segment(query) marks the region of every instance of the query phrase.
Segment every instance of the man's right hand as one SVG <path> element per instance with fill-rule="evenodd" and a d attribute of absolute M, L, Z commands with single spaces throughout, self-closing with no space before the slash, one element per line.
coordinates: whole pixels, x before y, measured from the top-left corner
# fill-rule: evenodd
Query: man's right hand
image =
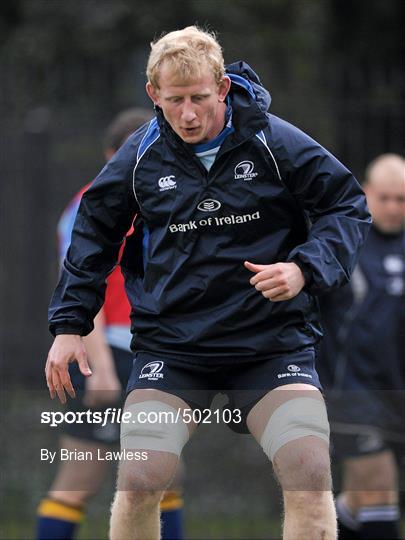
<path fill-rule="evenodd" d="M 92 373 L 88 364 L 86 350 L 81 336 L 70 334 L 61 334 L 56 336 L 53 344 L 49 352 L 45 368 L 47 385 L 52 399 L 57 395 L 62 404 L 66 403 L 65 389 L 71 398 L 75 398 L 75 392 L 72 385 L 68 369 L 68 364 L 77 360 L 81 373 L 85 376 L 90 376 Z"/>

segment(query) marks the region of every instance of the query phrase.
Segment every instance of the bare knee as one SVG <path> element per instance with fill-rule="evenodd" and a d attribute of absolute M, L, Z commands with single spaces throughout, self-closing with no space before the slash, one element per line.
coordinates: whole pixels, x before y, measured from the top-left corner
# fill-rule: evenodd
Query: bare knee
<path fill-rule="evenodd" d="M 321 493 L 326 491 L 330 491 L 332 486 L 330 464 L 329 450 L 327 444 L 323 441 L 315 437 L 305 437 L 290 442 L 285 445 L 276 453 L 273 464 L 275 473 L 281 486 L 284 491 L 302 492 L 309 492 L 313 498 L 315 492 Z M 303 493 L 302 497 L 304 502 L 305 496 Z"/>
<path fill-rule="evenodd" d="M 397 480 L 398 474 L 396 462 L 394 457 L 390 451 L 385 451 L 378 454 L 367 456 L 349 459 L 345 461 L 344 472 L 344 484 L 345 490 L 370 491 L 370 490 L 379 491 L 384 491 L 395 490 L 397 486 Z"/>
<path fill-rule="evenodd" d="M 71 506 L 78 507 L 84 507 L 88 502 L 97 492 L 96 490 L 64 491 L 58 491 L 50 490 L 47 495 L 48 498 Z"/>
<path fill-rule="evenodd" d="M 134 471 L 127 474 L 124 479 L 119 482 L 119 488 L 125 491 L 129 491 L 153 492 L 164 491 L 171 482 L 172 476 L 168 471 L 162 470 L 153 471 L 149 470 L 141 473 Z"/>
<path fill-rule="evenodd" d="M 117 491 L 115 498 L 114 504 L 121 506 L 123 510 L 130 512 L 136 518 L 137 515 L 141 515 L 148 514 L 151 510 L 159 505 L 164 493 L 163 491 L 153 490 L 144 491 L 138 490 L 133 490 L 129 491 Z"/>
<path fill-rule="evenodd" d="M 394 456 L 390 451 L 385 451 L 378 454 L 350 459 L 345 462 L 344 473 L 344 491 L 347 504 L 350 509 L 356 510 L 364 506 L 368 506 L 394 504 L 398 503 L 397 480 L 398 474 Z"/>
<path fill-rule="evenodd" d="M 95 460 L 77 461 L 68 459 L 60 462 L 56 476 L 48 493 L 49 497 L 63 503 L 75 506 L 82 506 L 99 491 L 104 480 L 108 465 L 107 461 L 101 460 Z M 92 441 L 82 440 L 77 438 L 64 435 L 60 441 L 60 447 L 68 451 L 81 452 L 85 455 L 95 455 L 99 453 L 104 454 L 108 450 L 109 446 Z"/>
<path fill-rule="evenodd" d="M 148 460 L 142 463 L 138 463 L 134 464 L 126 462 L 121 463 L 118 475 L 117 489 L 126 492 L 160 492 L 165 490 L 171 482 L 176 470 L 178 463 L 178 457 L 174 454 L 166 452 L 148 451 Z"/>

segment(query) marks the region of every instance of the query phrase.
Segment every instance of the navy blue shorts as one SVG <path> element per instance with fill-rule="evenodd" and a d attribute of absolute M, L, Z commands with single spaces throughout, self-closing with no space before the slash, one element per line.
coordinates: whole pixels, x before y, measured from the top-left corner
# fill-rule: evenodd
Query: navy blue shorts
<path fill-rule="evenodd" d="M 86 422 L 84 417 L 83 423 L 76 422 L 71 424 L 64 424 L 63 429 L 64 433 L 72 437 L 91 441 L 99 443 L 110 444 L 119 442 L 120 436 L 120 427 L 119 423 L 107 422 L 105 426 L 95 423 L 90 423 Z M 118 408 L 123 407 L 125 396 L 125 391 L 132 368 L 133 357 L 133 353 L 116 347 L 111 347 L 116 371 L 122 386 L 123 392 L 120 400 L 115 403 L 108 404 L 106 407 L 93 409 L 99 411 L 103 411 L 108 407 L 114 407 Z M 84 391 L 85 387 L 85 378 L 81 373 L 77 363 L 72 363 L 69 367 L 69 371 L 72 382 L 76 392 L 76 399 L 68 399 L 66 407 L 68 411 L 72 411 L 76 412 L 87 411 L 89 408 L 83 404 Z"/>
<path fill-rule="evenodd" d="M 208 410 L 216 394 L 225 394 L 229 400 L 225 408 L 231 411 L 240 410 L 241 421 L 227 424 L 235 431 L 241 433 L 248 433 L 246 422 L 247 415 L 256 403 L 271 390 L 283 385 L 295 383 L 305 383 L 322 389 L 315 368 L 316 350 L 313 346 L 265 359 L 235 359 L 235 364 L 215 365 L 206 365 L 203 358 L 187 360 L 144 352 L 140 352 L 136 354 L 127 388 L 127 393 L 137 389 L 158 389 L 181 398 L 193 409 Z"/>

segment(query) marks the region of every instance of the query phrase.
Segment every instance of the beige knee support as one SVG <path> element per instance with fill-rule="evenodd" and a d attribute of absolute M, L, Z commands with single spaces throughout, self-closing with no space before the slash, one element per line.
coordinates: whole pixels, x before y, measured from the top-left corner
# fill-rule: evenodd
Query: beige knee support
<path fill-rule="evenodd" d="M 183 421 L 181 411 L 163 402 L 155 400 L 150 400 L 132 404 L 127 407 L 124 412 L 129 413 L 127 422 L 121 421 L 121 448 L 131 450 L 137 449 L 142 450 L 154 450 L 173 453 L 180 456 L 182 450 L 189 438 L 189 431 L 186 423 Z"/>
<path fill-rule="evenodd" d="M 318 437 L 329 443 L 329 426 L 325 404 L 322 400 L 306 397 L 299 397 L 287 401 L 278 407 L 271 416 L 264 430 L 260 443 L 266 455 L 273 461 L 276 452 L 285 444 L 293 440 L 310 435 Z"/>

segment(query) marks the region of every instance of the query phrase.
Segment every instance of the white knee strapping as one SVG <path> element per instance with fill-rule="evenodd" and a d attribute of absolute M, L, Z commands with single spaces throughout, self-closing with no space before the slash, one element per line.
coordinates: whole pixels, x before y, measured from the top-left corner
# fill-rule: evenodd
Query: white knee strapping
<path fill-rule="evenodd" d="M 181 412 L 166 403 L 155 400 L 150 400 L 132 404 L 125 408 L 125 413 L 130 412 L 131 414 L 128 422 L 121 421 L 121 448 L 131 450 L 137 449 L 148 450 L 154 450 L 173 453 L 180 456 L 182 450 L 189 438 L 189 431 L 186 423 L 183 421 Z"/>
<path fill-rule="evenodd" d="M 268 457 L 273 461 L 274 456 L 279 449 L 287 443 L 293 440 L 310 435 L 318 437 L 329 443 L 329 426 L 325 404 L 322 400 L 306 397 L 299 397 L 287 401 L 278 407 L 271 416 L 261 438 L 260 444 Z"/>

